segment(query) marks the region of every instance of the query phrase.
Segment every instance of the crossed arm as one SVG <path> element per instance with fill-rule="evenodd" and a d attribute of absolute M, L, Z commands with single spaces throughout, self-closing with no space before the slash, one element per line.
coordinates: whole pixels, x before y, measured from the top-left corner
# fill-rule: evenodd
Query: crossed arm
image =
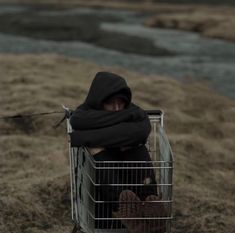
<path fill-rule="evenodd" d="M 123 147 L 134 146 L 145 143 L 151 129 L 151 126 L 148 119 L 142 121 L 132 122 L 124 122 L 111 126 L 103 128 L 97 129 L 85 130 L 73 131 L 71 134 L 71 146 L 80 146 L 95 147 L 93 148 L 99 147 L 112 148 L 119 147 Z"/>
<path fill-rule="evenodd" d="M 71 145 L 75 147 L 84 146 L 90 148 L 91 154 L 95 154 L 107 148 L 119 148 L 124 149 L 128 147 L 136 146 L 145 143 L 151 129 L 151 126 L 147 115 L 144 110 L 133 104 L 131 104 L 129 108 L 116 112 L 112 112 L 101 110 L 87 109 L 82 106 L 76 109 L 70 119 L 70 122 L 74 130 L 71 134 Z"/>

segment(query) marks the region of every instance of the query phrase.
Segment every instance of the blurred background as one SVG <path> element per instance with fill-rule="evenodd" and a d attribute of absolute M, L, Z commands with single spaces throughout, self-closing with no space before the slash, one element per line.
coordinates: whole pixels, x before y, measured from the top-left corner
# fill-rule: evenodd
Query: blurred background
<path fill-rule="evenodd" d="M 43 232 L 70 232 L 72 227 L 70 212 L 69 164 L 65 123 L 56 129 L 52 128 L 63 116 L 61 103 L 74 110 L 84 99 L 91 81 L 98 71 L 105 70 L 120 74 L 126 78 L 133 91 L 133 101 L 146 109 L 163 109 L 165 113 L 165 126 L 175 154 L 173 232 L 202 233 L 234 233 L 235 197 L 234 167 L 235 133 L 235 42 L 235 0 L 229 0 L 165 0 L 27 0 L 0 0 L 0 103 L 0 152 L 1 158 L 0 169 L 0 232 L 38 233 Z M 18 118 L 7 118 L 16 115 L 32 115 L 36 115 Z M 51 113 L 46 115 L 37 115 L 38 113 Z"/>

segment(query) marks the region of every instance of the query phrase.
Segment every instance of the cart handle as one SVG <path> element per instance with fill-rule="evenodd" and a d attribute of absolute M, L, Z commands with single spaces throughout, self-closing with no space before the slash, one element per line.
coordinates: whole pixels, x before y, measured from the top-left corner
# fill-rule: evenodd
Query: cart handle
<path fill-rule="evenodd" d="M 160 109 L 156 110 L 145 110 L 148 115 L 151 116 L 156 116 L 159 120 L 160 118 L 160 124 L 162 128 L 163 126 L 164 111 L 162 110 L 158 110 Z"/>

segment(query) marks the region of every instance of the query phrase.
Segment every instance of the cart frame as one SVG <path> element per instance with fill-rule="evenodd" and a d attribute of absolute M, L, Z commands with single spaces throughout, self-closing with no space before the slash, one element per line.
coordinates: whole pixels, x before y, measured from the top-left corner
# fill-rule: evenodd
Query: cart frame
<path fill-rule="evenodd" d="M 133 162 L 135 164 L 134 169 L 143 169 L 154 169 L 156 176 L 158 193 L 162 198 L 160 201 L 166 210 L 166 216 L 147 218 L 135 218 L 135 221 L 147 221 L 153 219 L 157 221 L 165 220 L 166 224 L 166 229 L 163 233 L 171 233 L 172 212 L 173 192 L 173 166 L 174 160 L 172 150 L 167 136 L 163 127 L 164 113 L 160 110 L 148 110 L 147 113 L 151 122 L 152 130 L 147 142 L 146 145 L 149 151 L 152 161 L 143 166 L 143 161 L 109 161 L 96 162 L 85 147 L 71 147 L 70 138 L 68 135 L 68 140 L 70 167 L 71 200 L 71 211 L 72 219 L 77 227 L 82 231 L 88 233 L 106 233 L 110 232 L 121 233 L 129 232 L 124 228 L 119 226 L 112 229 L 108 229 L 97 227 L 97 222 L 106 221 L 119 221 L 123 219 L 119 218 L 115 218 L 108 216 L 104 217 L 96 216 L 95 207 L 101 203 L 105 203 L 105 200 L 98 200 L 95 194 L 95 190 L 97 186 L 101 186 L 102 184 L 97 183 L 96 176 L 98 169 L 104 169 L 111 172 L 117 171 L 121 171 L 133 169 Z M 72 112 L 68 108 L 64 108 L 66 113 L 67 131 L 69 135 L 72 132 L 72 128 L 70 124 L 70 117 Z M 137 186 L 141 184 L 119 184 L 111 183 L 110 185 L 114 187 L 122 185 L 123 189 L 127 189 L 131 185 Z M 120 166 L 120 162 L 123 164 Z M 142 233 L 147 233 L 147 231 Z"/>

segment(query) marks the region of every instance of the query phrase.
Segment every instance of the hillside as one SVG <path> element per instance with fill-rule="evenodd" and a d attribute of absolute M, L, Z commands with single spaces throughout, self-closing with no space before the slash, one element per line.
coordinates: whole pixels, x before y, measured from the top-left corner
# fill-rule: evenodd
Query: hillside
<path fill-rule="evenodd" d="M 205 83 L 199 83 L 189 80 L 184 84 L 166 77 L 145 76 L 113 67 L 103 67 L 78 59 L 71 59 L 54 55 L 0 55 L 0 62 L 1 82 L 0 86 L 1 116 L 61 110 L 60 103 L 73 108 L 83 101 L 91 81 L 97 71 L 106 70 L 119 73 L 125 77 L 133 90 L 135 102 L 147 109 L 162 108 L 166 113 L 165 125 L 175 155 L 174 186 L 174 212 L 173 233 L 232 233 L 235 227 L 234 218 L 235 212 L 234 155 L 235 145 L 234 141 L 235 127 L 235 103 L 215 93 L 208 88 Z M 1 209 L 0 220 L 0 232 L 29 233 L 55 233 L 70 232 L 72 228 L 70 217 L 70 208 L 69 167 L 65 124 L 54 130 L 53 125 L 59 121 L 63 114 L 52 114 L 19 120 L 15 119 L 0 120 L 0 153 L 1 157 L 0 170 L 0 205 Z"/>

